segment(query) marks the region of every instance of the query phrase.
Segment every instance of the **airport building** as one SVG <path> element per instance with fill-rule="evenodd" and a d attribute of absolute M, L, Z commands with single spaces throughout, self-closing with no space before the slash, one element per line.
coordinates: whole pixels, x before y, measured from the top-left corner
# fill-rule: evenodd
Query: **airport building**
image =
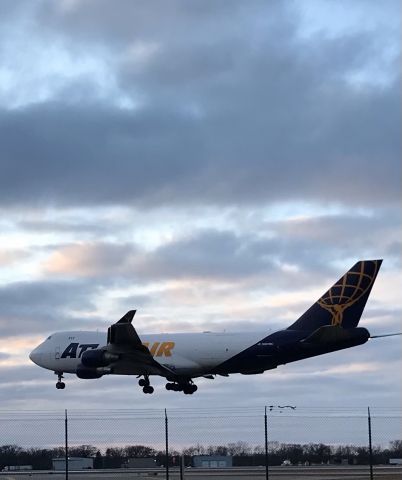
<path fill-rule="evenodd" d="M 70 471 L 77 470 L 92 469 L 94 460 L 93 458 L 79 457 L 68 457 L 68 466 Z M 58 471 L 64 471 L 66 467 L 65 458 L 54 458 L 52 460 L 53 466 L 53 470 Z"/>
<path fill-rule="evenodd" d="M 192 461 L 193 467 L 198 468 L 229 468 L 233 466 L 233 461 L 231 456 L 205 455 L 197 455 L 192 457 Z"/>
<path fill-rule="evenodd" d="M 154 468 L 158 466 L 157 463 L 156 459 L 152 457 L 139 457 L 137 458 L 129 458 L 126 463 L 125 463 L 121 466 L 124 468 Z"/>

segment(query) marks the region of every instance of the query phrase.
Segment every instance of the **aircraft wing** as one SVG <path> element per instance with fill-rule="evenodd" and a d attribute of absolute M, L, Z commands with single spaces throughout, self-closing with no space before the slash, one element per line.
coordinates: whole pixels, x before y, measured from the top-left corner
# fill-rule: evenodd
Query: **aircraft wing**
<path fill-rule="evenodd" d="M 109 327 L 107 341 L 107 352 L 116 356 L 119 358 L 112 364 L 113 373 L 124 374 L 129 374 L 134 371 L 143 374 L 153 374 L 169 377 L 175 376 L 175 373 L 155 360 L 146 346 L 142 344 L 140 338 L 132 324 L 136 310 L 130 310 L 117 322 Z"/>

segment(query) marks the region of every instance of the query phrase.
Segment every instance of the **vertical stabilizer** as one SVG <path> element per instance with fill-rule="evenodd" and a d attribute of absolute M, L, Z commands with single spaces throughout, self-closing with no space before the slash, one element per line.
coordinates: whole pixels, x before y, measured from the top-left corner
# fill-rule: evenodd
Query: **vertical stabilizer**
<path fill-rule="evenodd" d="M 365 260 L 358 262 L 347 272 L 315 303 L 293 324 L 287 329 L 292 330 L 300 330 L 313 331 L 325 325 L 340 326 L 347 328 L 355 328 L 358 324 L 380 267 L 383 260 Z"/>

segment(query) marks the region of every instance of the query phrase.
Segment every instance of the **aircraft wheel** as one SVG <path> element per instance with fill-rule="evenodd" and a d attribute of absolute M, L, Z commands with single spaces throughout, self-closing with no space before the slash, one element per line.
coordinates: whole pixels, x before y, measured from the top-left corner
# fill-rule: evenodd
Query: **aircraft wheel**
<path fill-rule="evenodd" d="M 56 389 L 63 389 L 65 388 L 65 384 L 64 382 L 58 381 L 56 384 Z"/>
<path fill-rule="evenodd" d="M 167 383 L 165 386 L 166 390 L 170 390 L 168 391 L 172 390 L 172 385 L 171 383 Z"/>
<path fill-rule="evenodd" d="M 152 394 L 154 392 L 154 388 L 153 387 L 148 385 L 149 386 L 144 386 L 143 388 L 143 392 L 146 394 Z"/>
<path fill-rule="evenodd" d="M 143 387 L 147 386 L 147 384 L 146 380 L 141 378 L 138 382 L 139 386 Z"/>
<path fill-rule="evenodd" d="M 198 388 L 196 385 L 192 384 L 188 384 L 183 387 L 183 390 L 184 394 L 190 395 L 196 392 Z"/>

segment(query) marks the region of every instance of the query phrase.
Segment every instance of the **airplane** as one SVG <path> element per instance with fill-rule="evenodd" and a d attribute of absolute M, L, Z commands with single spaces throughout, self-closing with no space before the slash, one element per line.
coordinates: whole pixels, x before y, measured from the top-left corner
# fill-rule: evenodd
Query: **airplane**
<path fill-rule="evenodd" d="M 30 353 L 29 358 L 39 366 L 52 371 L 58 376 L 56 389 L 65 389 L 64 373 L 71 373 L 82 379 L 97 379 L 105 375 L 135 375 L 145 394 L 152 394 L 154 390 L 150 383 L 150 376 L 157 375 L 166 378 L 166 390 L 180 391 L 188 395 L 196 392 L 195 377 L 213 379 L 217 376 L 227 376 L 237 373 L 248 375 L 259 374 L 285 364 L 363 344 L 370 339 L 398 335 L 402 333 L 371 336 L 367 328 L 357 326 L 383 260 L 366 260 L 358 262 L 349 270 L 316 302 L 291 325 L 285 329 L 273 332 L 217 333 L 206 332 L 200 333 L 152 334 L 139 336 L 132 323 L 136 310 L 130 310 L 118 321 L 110 326 L 107 332 L 80 331 L 58 332 L 51 335 Z"/>

